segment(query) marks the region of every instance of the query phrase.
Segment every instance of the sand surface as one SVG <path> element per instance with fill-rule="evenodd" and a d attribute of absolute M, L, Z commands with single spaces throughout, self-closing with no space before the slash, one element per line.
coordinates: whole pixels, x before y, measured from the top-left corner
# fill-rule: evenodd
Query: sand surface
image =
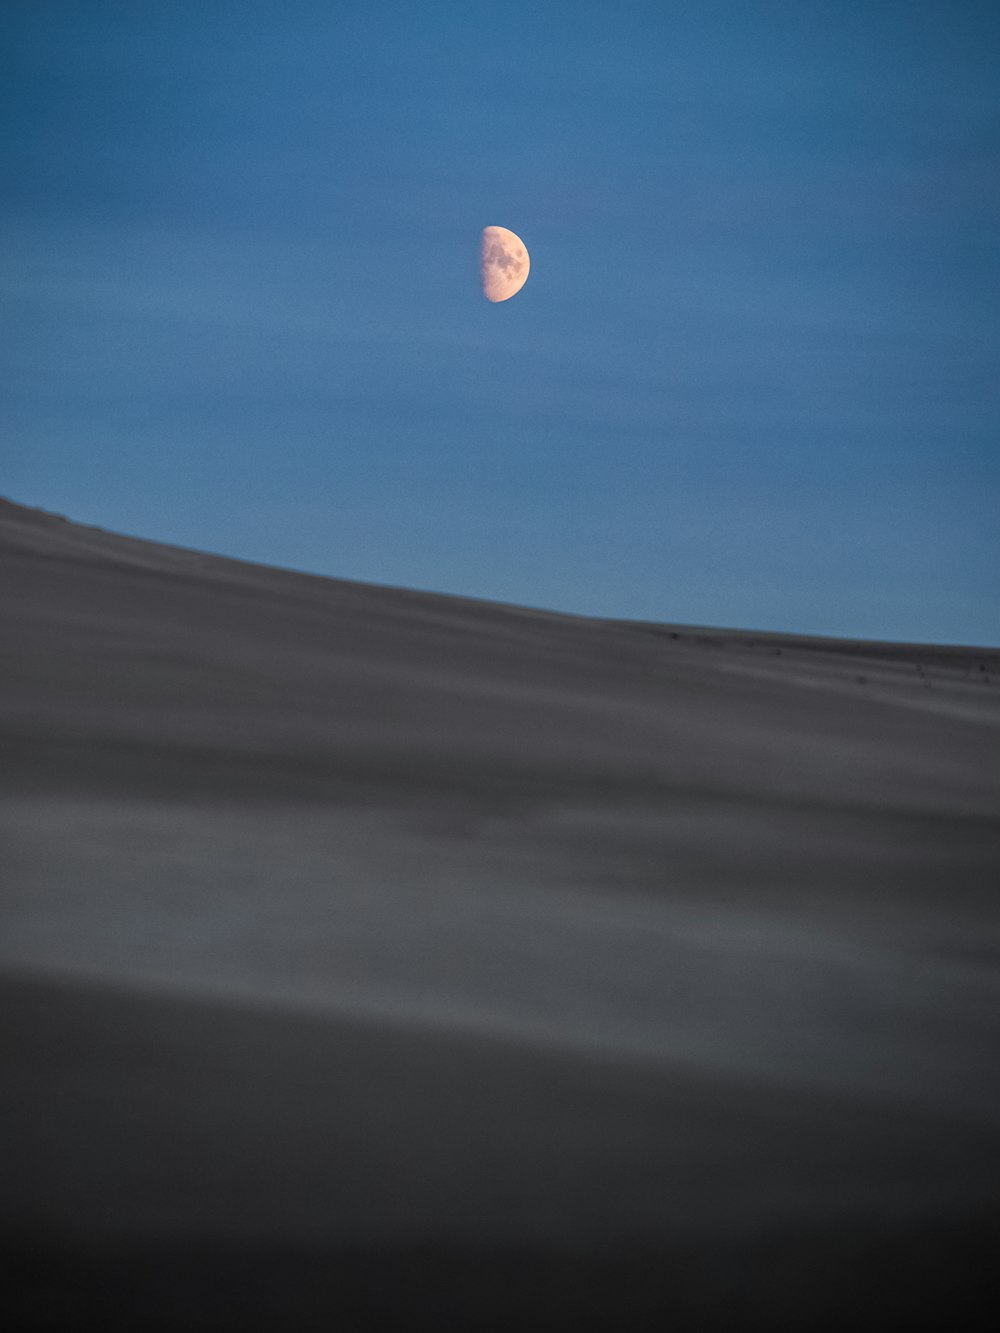
<path fill-rule="evenodd" d="M 38 1328 L 485 1328 L 842 1327 L 868 1317 L 910 1328 L 962 1316 L 993 1290 L 1000 1226 L 1000 651 L 892 645 L 600 621 L 306 576 L 129 539 L 0 502 L 0 814 L 4 1160 L 0 1223 L 15 1270 L 6 1287 L 20 1326 Z"/>

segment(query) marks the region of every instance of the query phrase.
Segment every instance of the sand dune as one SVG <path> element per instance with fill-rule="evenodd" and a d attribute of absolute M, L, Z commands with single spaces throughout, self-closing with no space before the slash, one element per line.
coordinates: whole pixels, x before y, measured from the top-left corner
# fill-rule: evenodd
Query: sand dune
<path fill-rule="evenodd" d="M 295 574 L 121 537 L 6 502 L 0 504 L 4 652 L 0 704 L 5 1176 L 0 1221 L 19 1269 L 8 1289 L 22 1326 L 156 1328 L 584 1328 L 836 1326 L 870 1315 L 890 1324 L 938 1326 L 988 1294 L 1000 1227 L 1000 653 L 993 649 L 866 643 L 595 620 Z"/>

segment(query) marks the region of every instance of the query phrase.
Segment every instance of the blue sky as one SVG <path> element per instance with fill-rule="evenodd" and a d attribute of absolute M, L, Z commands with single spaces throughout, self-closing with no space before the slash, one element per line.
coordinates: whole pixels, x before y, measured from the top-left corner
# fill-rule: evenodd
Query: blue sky
<path fill-rule="evenodd" d="M 801 0 L 631 4 L 534 3 L 130 3 L 22 1 L 0 10 L 2 145 L 0 212 L 0 494 L 116 530 L 316 572 L 615 617 L 928 641 L 1000 643 L 1000 7 L 992 3 Z M 531 278 L 517 298 L 494 307 L 476 289 L 477 234 L 488 223 L 515 229 L 532 253 Z"/>

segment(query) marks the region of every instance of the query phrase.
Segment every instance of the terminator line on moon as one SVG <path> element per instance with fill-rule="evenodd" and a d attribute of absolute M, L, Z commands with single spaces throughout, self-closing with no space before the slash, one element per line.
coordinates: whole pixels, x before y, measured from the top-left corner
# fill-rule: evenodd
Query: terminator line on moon
<path fill-rule="evenodd" d="M 480 258 L 481 277 L 484 294 L 488 300 L 495 303 L 507 300 L 521 290 L 528 276 L 530 265 L 529 255 L 523 241 L 509 229 L 496 226 L 488 226 L 482 231 Z"/>

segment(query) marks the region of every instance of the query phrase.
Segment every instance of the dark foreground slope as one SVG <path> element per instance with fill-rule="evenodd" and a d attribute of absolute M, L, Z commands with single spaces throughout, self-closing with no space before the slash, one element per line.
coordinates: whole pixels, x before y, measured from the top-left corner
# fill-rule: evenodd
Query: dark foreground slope
<path fill-rule="evenodd" d="M 615 1329 L 963 1325 L 990 1292 L 1000 1234 L 1000 659 L 984 650 L 863 644 L 601 622 L 308 577 L 133 541 L 7 504 L 0 506 L 3 638 L 0 767 L 3 1163 L 0 1216 L 10 1270 L 0 1297 L 24 1328 Z"/>

